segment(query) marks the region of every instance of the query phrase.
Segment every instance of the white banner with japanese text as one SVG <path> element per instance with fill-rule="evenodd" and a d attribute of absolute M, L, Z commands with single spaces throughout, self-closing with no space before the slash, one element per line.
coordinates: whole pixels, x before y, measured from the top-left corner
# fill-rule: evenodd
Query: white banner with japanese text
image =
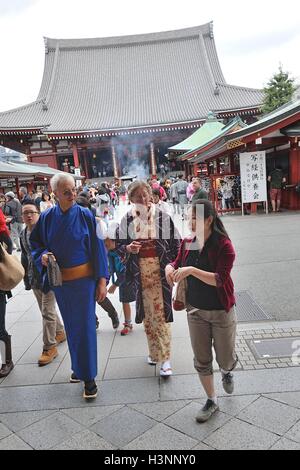
<path fill-rule="evenodd" d="M 267 201 L 267 188 L 266 165 L 266 155 L 265 151 L 261 151 L 257 152 L 250 152 L 240 153 L 240 165 L 241 185 L 242 203 L 251 203 Z"/>

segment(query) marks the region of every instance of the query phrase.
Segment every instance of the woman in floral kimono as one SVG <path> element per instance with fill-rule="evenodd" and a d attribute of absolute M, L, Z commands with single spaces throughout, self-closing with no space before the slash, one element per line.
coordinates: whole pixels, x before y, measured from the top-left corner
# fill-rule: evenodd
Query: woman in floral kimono
<path fill-rule="evenodd" d="M 158 209 L 151 203 L 152 193 L 150 186 L 143 181 L 136 181 L 129 186 L 128 196 L 133 208 L 123 217 L 117 233 L 117 251 L 126 265 L 127 275 L 132 276 L 135 284 L 136 296 L 136 323 L 144 323 L 145 330 L 147 337 L 149 350 L 148 363 L 154 365 L 159 362 L 161 363 L 160 376 L 170 376 L 172 372 L 170 361 L 171 349 L 171 331 L 170 324 L 173 320 L 171 301 L 172 290 L 166 280 L 164 270 L 166 266 L 178 252 L 180 243 L 180 237 L 170 217 Z"/>

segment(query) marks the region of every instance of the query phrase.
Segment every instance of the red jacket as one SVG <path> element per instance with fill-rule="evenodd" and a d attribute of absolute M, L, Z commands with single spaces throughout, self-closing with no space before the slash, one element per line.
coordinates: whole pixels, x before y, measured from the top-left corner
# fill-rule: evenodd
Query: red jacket
<path fill-rule="evenodd" d="M 235 252 L 232 244 L 230 240 L 224 236 L 220 236 L 217 243 L 208 248 L 208 255 L 210 263 L 215 274 L 217 291 L 219 299 L 225 309 L 228 313 L 235 303 L 234 289 L 234 285 L 230 274 L 232 269 L 235 258 Z M 176 269 L 179 267 L 186 266 L 186 261 L 190 250 L 189 247 L 193 240 L 191 239 L 186 239 L 182 241 L 177 258 L 171 265 Z"/>
<path fill-rule="evenodd" d="M 0 233 L 4 233 L 5 235 L 9 236 L 9 231 L 6 224 L 6 220 L 3 213 L 1 209 L 0 210 Z"/>

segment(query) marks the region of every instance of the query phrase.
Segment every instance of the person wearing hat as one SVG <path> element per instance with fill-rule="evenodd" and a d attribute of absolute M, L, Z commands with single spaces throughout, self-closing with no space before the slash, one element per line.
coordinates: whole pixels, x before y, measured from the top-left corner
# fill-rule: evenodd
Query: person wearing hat
<path fill-rule="evenodd" d="M 5 194 L 7 201 L 5 205 L 4 212 L 5 216 L 11 217 L 10 228 L 11 226 L 11 238 L 15 247 L 17 251 L 21 251 L 20 242 L 20 235 L 23 229 L 22 208 L 20 201 L 16 198 L 13 191 L 10 191 Z"/>

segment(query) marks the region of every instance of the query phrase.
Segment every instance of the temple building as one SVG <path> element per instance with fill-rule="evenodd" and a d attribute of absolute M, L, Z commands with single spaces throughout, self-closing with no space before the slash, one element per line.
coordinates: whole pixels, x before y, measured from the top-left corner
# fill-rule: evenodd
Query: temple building
<path fill-rule="evenodd" d="M 225 126 L 217 122 L 211 115 L 203 126 L 188 139 L 168 149 L 170 153 L 177 153 L 177 159 L 183 163 L 187 174 L 199 176 L 210 193 L 211 200 L 215 201 L 218 209 L 218 196 L 220 182 L 232 180 L 237 189 L 236 200 L 241 199 L 238 195 L 240 184 L 240 163 L 245 152 L 257 152 L 262 151 L 266 153 L 266 175 L 270 174 L 274 168 L 281 168 L 286 181 L 282 189 L 282 206 L 287 209 L 300 211 L 300 99 L 294 99 L 286 104 L 251 124 L 246 126 L 237 116 Z M 241 211 L 241 204 L 234 206 Z"/>
<path fill-rule="evenodd" d="M 212 22 L 201 26 L 173 31 L 140 35 L 90 39 L 55 39 L 45 38 L 45 62 L 42 83 L 36 101 L 12 110 L 0 113 L 0 145 L 25 153 L 29 162 L 48 165 L 59 170 L 80 173 L 88 178 L 113 177 L 134 173 L 141 177 L 155 175 L 160 165 L 168 162 L 166 156 L 169 148 L 187 138 L 204 123 L 210 111 L 225 124 L 236 115 L 249 124 L 253 123 L 260 112 L 263 94 L 260 90 L 226 84 L 216 50 Z M 175 158 L 169 170 L 182 168 L 182 164 Z"/>

